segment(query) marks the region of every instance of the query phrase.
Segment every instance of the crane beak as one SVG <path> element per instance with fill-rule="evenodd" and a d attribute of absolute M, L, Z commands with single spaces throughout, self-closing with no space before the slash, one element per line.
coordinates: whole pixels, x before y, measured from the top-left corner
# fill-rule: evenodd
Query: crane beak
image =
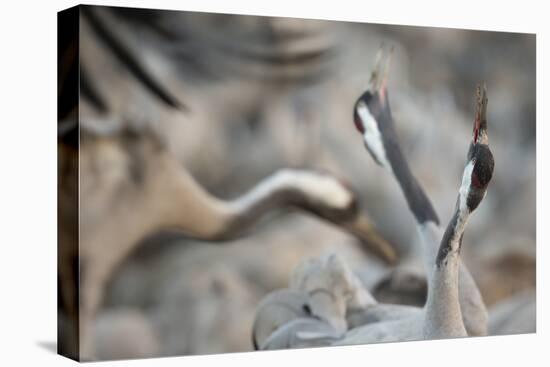
<path fill-rule="evenodd" d="M 473 129 L 473 143 L 475 144 L 479 142 L 486 143 L 487 131 L 487 105 L 488 101 L 486 84 L 484 82 L 483 85 L 478 84 L 476 90 L 476 104 L 475 117 Z"/>
<path fill-rule="evenodd" d="M 382 102 L 384 103 L 387 91 L 387 84 L 390 66 L 393 55 L 394 48 L 392 45 L 387 53 L 384 49 L 385 49 L 383 42 L 376 55 L 375 65 L 371 74 L 371 77 L 369 82 L 371 90 L 373 94 L 378 92 Z"/>
<path fill-rule="evenodd" d="M 369 219 L 364 213 L 359 213 L 356 218 L 349 222 L 343 224 L 343 227 L 351 234 L 360 239 L 361 244 L 364 249 L 381 259 L 389 265 L 396 265 L 398 258 L 397 253 L 393 246 L 378 232 Z"/>

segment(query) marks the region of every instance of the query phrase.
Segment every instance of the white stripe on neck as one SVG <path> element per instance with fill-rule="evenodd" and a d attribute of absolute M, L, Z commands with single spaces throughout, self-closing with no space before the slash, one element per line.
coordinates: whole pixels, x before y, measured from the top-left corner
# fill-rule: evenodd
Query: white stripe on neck
<path fill-rule="evenodd" d="M 377 122 L 370 112 L 367 105 L 363 102 L 360 102 L 357 107 L 357 111 L 364 125 L 364 130 L 363 137 L 365 142 L 378 161 L 387 169 L 391 171 L 391 166 L 387 158 L 381 134 Z"/>
<path fill-rule="evenodd" d="M 342 185 L 338 180 L 331 176 L 303 170 L 284 169 L 262 181 L 249 192 L 235 201 L 231 203 L 234 210 L 246 210 L 259 201 L 264 200 L 270 196 L 273 192 L 286 188 L 292 188 L 325 205 L 337 209 L 345 209 L 350 205 L 353 199 L 353 193 Z"/>
<path fill-rule="evenodd" d="M 475 160 L 470 160 L 464 169 L 461 186 L 459 190 L 459 209 L 461 213 L 465 213 L 468 210 L 467 205 L 467 201 L 471 186 L 471 180 L 473 169 L 475 164 Z"/>
<path fill-rule="evenodd" d="M 332 208 L 343 209 L 347 208 L 353 200 L 352 193 L 337 180 L 332 176 L 305 171 L 295 170 L 284 170 L 281 174 L 285 176 L 286 183 L 300 191 Z"/>

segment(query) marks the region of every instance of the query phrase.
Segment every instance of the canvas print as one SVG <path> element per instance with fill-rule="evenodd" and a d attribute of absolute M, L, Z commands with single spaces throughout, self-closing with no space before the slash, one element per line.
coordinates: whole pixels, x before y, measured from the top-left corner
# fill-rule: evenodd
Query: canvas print
<path fill-rule="evenodd" d="M 536 195 L 535 34 L 529 34 L 242 15 L 79 5 L 58 13 L 58 353 L 80 361 L 91 361 L 334 346 L 529 333 L 536 332 Z"/>

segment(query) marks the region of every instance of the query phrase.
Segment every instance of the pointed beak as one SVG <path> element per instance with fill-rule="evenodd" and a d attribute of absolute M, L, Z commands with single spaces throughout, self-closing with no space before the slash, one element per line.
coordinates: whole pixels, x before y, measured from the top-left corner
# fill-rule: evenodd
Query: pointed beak
<path fill-rule="evenodd" d="M 488 101 L 486 84 L 484 82 L 483 85 L 478 85 L 476 89 L 476 108 L 474 124 L 473 129 L 473 143 L 475 144 L 479 142 L 482 143 L 486 143 L 487 133 L 487 105 Z"/>
<path fill-rule="evenodd" d="M 371 74 L 371 77 L 369 82 L 371 91 L 374 93 L 378 92 L 383 102 L 387 92 L 387 84 L 389 72 L 390 67 L 394 49 L 392 45 L 389 50 L 390 51 L 385 52 L 384 44 L 383 43 L 377 53 L 376 58 L 375 65 Z"/>
<path fill-rule="evenodd" d="M 344 228 L 350 233 L 360 239 L 361 244 L 364 249 L 381 259 L 389 265 L 393 265 L 397 263 L 398 257 L 395 249 L 376 229 L 364 213 L 360 213 L 353 221 L 344 224 Z"/>

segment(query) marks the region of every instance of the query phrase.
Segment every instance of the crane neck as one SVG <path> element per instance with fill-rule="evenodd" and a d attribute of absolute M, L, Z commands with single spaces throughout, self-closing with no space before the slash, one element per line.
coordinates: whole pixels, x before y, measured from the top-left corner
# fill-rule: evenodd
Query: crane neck
<path fill-rule="evenodd" d="M 264 179 L 242 196 L 232 200 L 222 200 L 214 197 L 194 183 L 195 191 L 193 198 L 188 197 L 187 200 L 196 201 L 194 207 L 200 209 L 201 215 L 208 223 L 204 225 L 205 231 L 190 234 L 195 237 L 210 240 L 229 240 L 241 235 L 267 214 L 278 209 L 293 208 L 299 208 L 328 220 L 335 222 L 341 221 L 343 223 L 357 217 L 357 209 L 354 195 L 331 176 L 298 170 L 282 170 Z M 201 228 L 201 226 L 194 226 L 194 228 Z"/>
<path fill-rule="evenodd" d="M 461 206 L 458 198 L 453 216 L 445 231 L 439 247 L 435 261 L 432 266 L 426 305 L 426 317 L 424 331 L 427 337 L 458 337 L 467 335 L 463 321 L 460 303 L 459 286 L 460 251 L 465 228 L 470 215 L 470 211 Z"/>
<path fill-rule="evenodd" d="M 379 124 L 383 141 L 384 149 L 386 157 L 390 164 L 391 170 L 399 185 L 406 199 L 408 206 L 419 225 L 429 222 L 439 225 L 439 219 L 430 201 L 423 188 L 412 173 L 408 163 L 401 149 L 391 116 L 383 123 Z"/>

